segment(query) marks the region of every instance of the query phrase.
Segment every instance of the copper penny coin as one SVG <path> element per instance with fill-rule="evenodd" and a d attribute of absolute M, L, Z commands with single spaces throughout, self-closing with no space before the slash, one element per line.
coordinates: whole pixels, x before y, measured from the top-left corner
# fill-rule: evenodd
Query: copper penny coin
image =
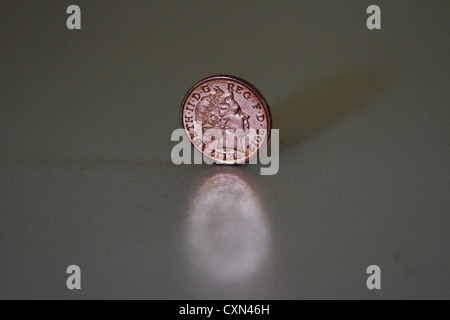
<path fill-rule="evenodd" d="M 201 80 L 192 87 L 183 98 L 180 111 L 180 123 L 190 141 L 195 148 L 208 158 L 219 164 L 238 164 L 248 162 L 252 157 L 256 156 L 261 148 L 266 144 L 270 137 L 271 123 L 271 115 L 269 107 L 262 94 L 250 83 L 237 77 L 228 75 L 216 75 Z"/>

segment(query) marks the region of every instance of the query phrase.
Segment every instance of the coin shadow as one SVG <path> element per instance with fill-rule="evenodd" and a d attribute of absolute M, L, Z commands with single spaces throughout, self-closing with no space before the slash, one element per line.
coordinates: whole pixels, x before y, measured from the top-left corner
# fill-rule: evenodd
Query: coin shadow
<path fill-rule="evenodd" d="M 280 153 L 288 150 L 324 130 L 333 126 L 341 121 L 350 114 L 363 107 L 367 104 L 380 92 L 382 88 L 386 87 L 393 75 L 393 69 L 388 66 L 370 66 L 360 70 L 347 72 L 338 74 L 323 82 L 317 83 L 304 90 L 296 97 L 281 103 L 280 107 L 272 110 L 274 122 L 274 128 L 280 129 Z"/>

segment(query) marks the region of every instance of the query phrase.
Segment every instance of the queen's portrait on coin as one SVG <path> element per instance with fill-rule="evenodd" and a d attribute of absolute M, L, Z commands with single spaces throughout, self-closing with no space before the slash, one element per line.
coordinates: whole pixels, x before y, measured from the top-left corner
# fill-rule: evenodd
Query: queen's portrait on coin
<path fill-rule="evenodd" d="M 251 137 L 251 132 L 249 122 L 250 116 L 243 112 L 240 106 L 234 98 L 233 92 L 225 92 L 218 86 L 214 86 L 214 92 L 202 97 L 195 107 L 195 120 L 194 127 L 197 134 L 203 136 L 203 142 L 206 147 L 225 154 L 245 153 L 247 147 Z"/>

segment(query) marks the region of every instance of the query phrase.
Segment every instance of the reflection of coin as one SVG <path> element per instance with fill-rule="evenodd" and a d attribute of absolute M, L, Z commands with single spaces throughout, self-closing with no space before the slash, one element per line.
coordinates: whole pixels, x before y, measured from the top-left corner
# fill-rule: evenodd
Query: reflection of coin
<path fill-rule="evenodd" d="M 270 137 L 271 121 L 270 109 L 262 94 L 252 85 L 244 80 L 233 76 L 219 75 L 206 78 L 194 85 L 185 96 L 182 102 L 180 112 L 180 122 L 191 142 L 195 148 L 217 163 L 224 164 L 235 164 L 244 163 L 257 154 L 260 148 L 264 146 Z"/>
<path fill-rule="evenodd" d="M 247 280 L 259 272 L 266 263 L 270 253 L 271 247 L 270 232 L 263 206 L 257 193 L 243 177 L 229 172 L 216 174 L 204 181 L 192 198 L 192 202 L 187 211 L 188 215 L 187 227 L 186 250 L 192 260 L 193 266 L 198 267 L 203 281 L 209 283 L 213 279 L 220 281 L 230 282 Z M 214 277 L 205 277 L 205 272 Z"/>

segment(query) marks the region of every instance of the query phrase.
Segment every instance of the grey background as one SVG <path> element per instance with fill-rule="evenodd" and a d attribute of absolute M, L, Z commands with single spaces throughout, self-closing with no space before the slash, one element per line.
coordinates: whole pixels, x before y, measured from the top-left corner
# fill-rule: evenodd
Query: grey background
<path fill-rule="evenodd" d="M 0 299 L 88 298 L 219 299 L 263 298 L 274 299 L 332 298 L 345 299 L 450 298 L 449 219 L 449 25 L 450 5 L 446 1 L 8 1 L 0 1 L 1 56 L 0 131 Z M 224 73 L 237 75 L 253 83 L 266 97 L 272 109 L 274 128 L 281 129 L 280 172 L 274 176 L 260 176 L 258 166 L 233 167 L 188 165 L 175 166 L 170 162 L 171 132 L 178 127 L 179 103 L 190 86 L 205 76 Z M 240 203 L 257 213 L 240 225 L 239 210 L 227 220 L 223 205 L 202 213 L 213 217 L 214 223 L 192 227 L 196 220 L 195 204 L 204 200 L 199 192 L 207 180 L 220 176 L 236 178 L 252 197 L 236 196 Z M 82 31 L 69 31 L 66 27 L 66 7 L 72 3 L 82 7 Z M 69 291 L 66 287 L 66 267 L 75 263 L 82 268 L 82 291 Z M 382 9 L 382 30 L 370 32 L 366 27 L 366 7 L 377 3 Z M 369 291 L 366 287 L 366 268 L 374 263 L 382 269 L 382 291 Z M 212 252 L 199 250 L 191 242 L 193 236 L 204 240 L 203 245 L 213 244 Z M 244 271 L 229 275 L 230 261 Z M 232 238 L 218 231 L 235 225 Z M 265 229 L 264 241 L 252 241 L 262 235 L 252 225 Z"/>

